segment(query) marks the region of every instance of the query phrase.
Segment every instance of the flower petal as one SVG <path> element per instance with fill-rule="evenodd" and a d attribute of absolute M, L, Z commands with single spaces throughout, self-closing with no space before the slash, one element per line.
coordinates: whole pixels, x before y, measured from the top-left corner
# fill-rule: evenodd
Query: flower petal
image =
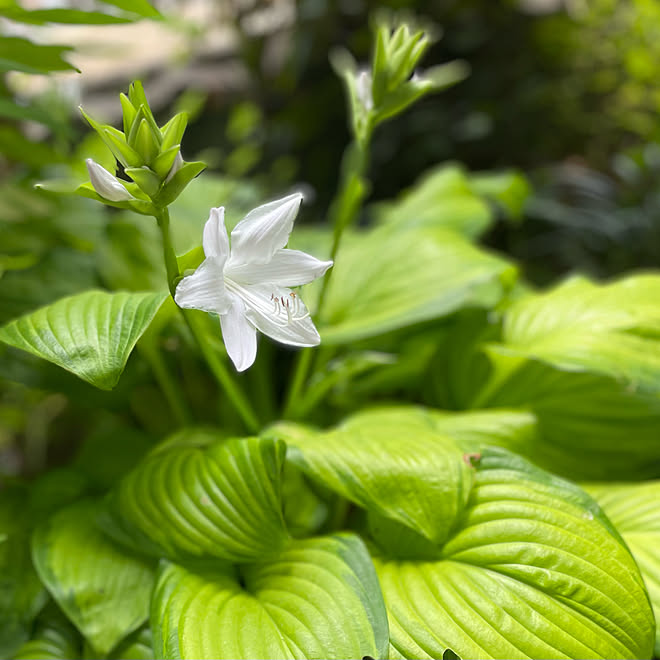
<path fill-rule="evenodd" d="M 209 218 L 205 224 L 203 234 L 203 248 L 206 257 L 220 257 L 223 261 L 223 265 L 229 254 L 229 243 L 227 233 L 224 222 L 224 207 L 219 207 L 210 209 Z"/>
<path fill-rule="evenodd" d="M 237 263 L 266 263 L 270 261 L 275 252 L 285 246 L 288 241 L 302 198 L 302 194 L 296 193 L 284 198 L 258 207 L 247 214 L 245 218 L 239 222 L 231 233 L 232 245 L 232 255 Z"/>
<path fill-rule="evenodd" d="M 320 344 L 320 337 L 302 300 L 287 288 L 266 284 L 251 285 L 245 286 L 229 282 L 232 292 L 241 297 L 245 305 L 245 314 L 250 322 L 260 331 L 275 340 L 285 344 L 297 346 L 314 346 Z"/>
<path fill-rule="evenodd" d="M 243 371 L 250 367 L 255 361 L 257 349 L 256 330 L 247 318 L 244 304 L 240 297 L 231 294 L 231 304 L 227 312 L 220 316 L 220 321 L 223 338 L 228 355 L 239 372 Z"/>
<path fill-rule="evenodd" d="M 91 159 L 87 159 L 86 163 L 91 183 L 97 193 L 102 197 L 113 202 L 118 202 L 135 200 L 135 197 L 121 184 L 119 180 L 103 167 Z"/>
<path fill-rule="evenodd" d="M 220 314 L 226 314 L 231 304 L 231 300 L 225 288 L 223 270 L 225 261 L 219 257 L 209 257 L 203 262 L 192 275 L 186 276 L 178 283 L 175 293 L 175 303 L 183 308 L 194 309 Z"/>
<path fill-rule="evenodd" d="M 264 264 L 253 262 L 236 264 L 233 253 L 226 265 L 225 272 L 227 277 L 241 284 L 248 284 L 271 283 L 277 286 L 288 287 L 299 286 L 310 282 L 322 276 L 333 263 L 332 261 L 321 261 L 306 253 L 297 250 L 281 249 L 276 251 L 270 261 Z"/>

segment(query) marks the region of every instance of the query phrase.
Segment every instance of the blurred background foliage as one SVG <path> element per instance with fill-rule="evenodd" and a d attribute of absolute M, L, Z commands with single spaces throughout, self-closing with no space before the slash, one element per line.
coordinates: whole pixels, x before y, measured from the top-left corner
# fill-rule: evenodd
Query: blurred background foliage
<path fill-rule="evenodd" d="M 297 185 L 311 202 L 302 210 L 301 223 L 321 220 L 336 188 L 340 159 L 349 139 L 343 90 L 327 59 L 336 46 L 346 46 L 360 61 L 368 60 L 370 16 L 384 9 L 410 12 L 436 25 L 437 39 L 423 63 L 424 67 L 460 58 L 471 67 L 467 79 L 439 95 L 429 96 L 375 135 L 370 171 L 373 190 L 361 222 L 380 221 L 390 200 L 441 163 L 456 162 L 463 168 L 447 169 L 456 195 L 487 195 L 493 179 L 480 179 L 479 172 L 518 169 L 531 181 L 532 195 L 518 176 L 499 178 L 496 213 L 519 221 L 478 225 L 486 244 L 515 258 L 529 281 L 542 285 L 576 269 L 601 277 L 660 263 L 660 87 L 656 74 L 660 60 L 660 5 L 653 0 L 329 0 L 241 0 L 173 2 L 139 2 L 86 0 L 44 3 L 9 0 L 0 3 L 3 33 L 0 56 L 0 323 L 65 295 L 95 286 L 128 286 L 125 264 L 140 264 L 147 278 L 158 268 L 154 237 L 131 217 L 88 201 L 34 190 L 34 182 L 55 176 L 82 177 L 84 157 L 106 158 L 78 115 L 78 102 L 118 121 L 117 95 L 134 77 L 142 77 L 160 123 L 181 109 L 192 116 L 182 149 L 187 158 L 205 159 L 216 176 L 178 203 L 182 252 L 189 248 L 211 205 L 226 204 L 239 217 L 243 209 Z M 151 375 L 154 353 L 143 349 L 143 361 L 131 361 L 117 390 L 102 394 L 57 368 L 2 347 L 0 359 L 0 470 L 7 475 L 38 472 L 47 464 L 65 462 L 77 448 L 70 437 L 87 437 L 100 444 L 115 442 L 119 429 L 161 436 L 174 426 Z M 215 403 L 203 386 L 203 368 L 173 330 L 159 339 L 166 352 L 184 351 L 182 378 L 202 421 Z M 116 29 L 136 27 L 132 40 L 145 40 L 148 58 L 127 53 Z M 436 198 L 430 188 L 425 197 L 402 198 L 399 209 L 416 211 Z M 85 58 L 91 49 L 111 64 L 90 77 Z M 243 377 L 258 388 L 258 370 Z M 93 27 L 101 39 L 81 37 Z M 391 382 L 399 382 L 403 375 L 392 369 Z M 414 336 L 406 340 L 416 355 Z M 68 398 L 51 392 L 68 390 Z"/>

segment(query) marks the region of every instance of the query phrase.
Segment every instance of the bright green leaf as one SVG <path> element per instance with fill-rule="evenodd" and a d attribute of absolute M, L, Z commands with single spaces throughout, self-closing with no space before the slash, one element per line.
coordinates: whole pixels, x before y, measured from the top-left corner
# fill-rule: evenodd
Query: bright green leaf
<path fill-rule="evenodd" d="M 541 466 L 574 478 L 595 480 L 608 478 L 631 479 L 657 476 L 660 450 L 657 440 L 657 429 L 660 422 L 660 353 L 658 344 L 660 315 L 660 276 L 639 275 L 620 280 L 609 285 L 596 285 L 582 278 L 574 278 L 547 293 L 524 296 L 506 312 L 501 330 L 497 323 L 477 319 L 472 325 L 458 324 L 446 348 L 447 366 L 442 371 L 447 391 L 445 404 L 460 408 L 523 408 L 532 412 L 539 422 L 536 438 L 515 448 Z"/>
<path fill-rule="evenodd" d="M 448 648 L 463 658 L 567 658 L 648 658 L 656 635 L 651 609 L 640 573 L 617 532 L 593 500 L 578 487 L 541 470 L 506 450 L 484 447 L 482 443 L 500 420 L 503 430 L 493 435 L 513 439 L 531 432 L 534 417 L 508 410 L 451 415 L 407 407 L 376 410 L 353 416 L 335 431 L 319 433 L 301 426 L 280 424 L 270 431 L 288 440 L 291 457 L 311 478 L 366 509 L 368 529 L 377 545 L 372 545 L 390 622 L 391 657 L 416 658 L 440 658 Z M 446 532 L 435 544 L 435 554 L 414 539 L 403 525 L 422 532 L 422 524 L 404 520 L 400 513 L 415 515 L 426 507 L 430 512 L 444 509 L 450 517 Z M 456 485 L 438 461 L 443 451 L 449 459 L 458 449 L 446 436 L 453 435 L 457 444 L 474 453 L 459 456 L 472 477 L 473 486 L 456 505 Z M 415 488 L 410 474 L 421 476 Z M 444 494 L 440 485 L 445 478 L 447 485 Z"/>
<path fill-rule="evenodd" d="M 477 451 L 488 445 L 496 445 L 516 452 L 522 448 L 528 448 L 536 437 L 537 429 L 537 419 L 535 415 L 527 411 L 515 410 L 499 410 L 482 410 L 451 413 L 442 411 L 429 410 L 427 414 L 431 422 L 436 430 L 456 440 L 462 448 Z"/>
<path fill-rule="evenodd" d="M 141 293 L 88 291 L 58 301 L 0 327 L 0 341 L 21 349 L 48 360 L 68 370 L 90 383 L 102 389 L 110 389 L 116 385 L 135 343 L 146 329 L 167 296 L 165 293 Z"/>
<path fill-rule="evenodd" d="M 395 201 L 383 203 L 377 206 L 377 218 L 388 225 L 399 227 L 448 227 L 470 238 L 475 238 L 482 234 L 493 222 L 493 213 L 485 202 L 470 188 L 470 181 L 460 166 L 449 164 L 435 168 L 426 173 L 407 191 Z"/>
<path fill-rule="evenodd" d="M 648 274 L 627 277 L 607 285 L 598 285 L 580 277 L 574 277 L 546 293 L 525 297 L 513 306 L 506 314 L 502 334 L 502 350 L 518 355 L 539 359 L 566 370 L 590 371 L 626 381 L 632 390 L 660 392 L 660 276 Z"/>
<path fill-rule="evenodd" d="M 656 622 L 660 621 L 660 506 L 660 481 L 654 481 L 645 483 L 612 483 L 588 484 L 583 487 L 594 496 L 626 542 L 640 569 L 650 596 L 656 617 Z M 660 628 L 656 626 L 656 636 L 654 656 L 660 656 Z"/>
<path fill-rule="evenodd" d="M 452 441 L 429 428 L 423 421 L 411 425 L 408 416 L 384 415 L 376 411 L 355 415 L 337 429 L 323 434 L 299 432 L 293 425 L 275 426 L 269 433 L 286 440 L 289 445 L 289 459 L 311 477 L 378 516 L 392 519 L 438 546 L 443 543 L 462 514 L 471 489 L 473 468 L 464 460 L 463 453 Z"/>
<path fill-rule="evenodd" d="M 281 511 L 281 474 L 285 448 L 282 443 L 253 438 L 249 439 L 217 442 L 204 449 L 179 444 L 168 449 L 154 452 L 125 477 L 114 493 L 111 502 L 115 517 L 115 534 L 124 533 L 128 543 L 132 539 L 144 551 L 174 559 L 209 557 L 239 561 L 248 561 L 278 552 L 288 538 Z"/>
<path fill-rule="evenodd" d="M 392 645 L 406 658 L 438 658 L 450 647 L 461 657 L 488 658 L 573 658 L 649 658 L 655 633 L 652 616 L 639 572 L 619 537 L 593 501 L 575 486 L 549 475 L 502 450 L 485 450 L 477 466 L 477 476 L 466 514 L 451 540 L 444 546 L 442 562 L 402 562 L 383 557 L 376 564 L 389 615 Z"/>
<path fill-rule="evenodd" d="M 142 624 L 148 616 L 149 601 L 154 579 L 153 570 L 145 561 L 118 549 L 97 527 L 98 504 L 91 501 L 80 501 L 61 510 L 34 531 L 32 547 L 34 561 L 39 575 L 58 604 L 98 652 L 106 654 L 124 637 Z"/>
<path fill-rule="evenodd" d="M 270 658 L 319 658 L 334 659 L 371 657 L 386 658 L 388 643 L 387 622 L 380 591 L 371 560 L 363 543 L 354 535 L 337 535 L 329 537 L 296 541 L 279 555 L 268 561 L 244 566 L 239 572 L 231 568 L 201 571 L 191 571 L 175 564 L 165 565 L 160 574 L 152 605 L 152 622 L 157 657 L 213 659 Z"/>
<path fill-rule="evenodd" d="M 318 322 L 323 342 L 327 344 L 345 343 L 448 315 L 464 306 L 475 305 L 491 306 L 499 300 L 515 277 L 515 269 L 506 261 L 476 248 L 456 233 L 443 229 L 417 228 L 396 232 L 383 228 L 353 236 L 342 246 L 335 261 L 323 313 Z"/>

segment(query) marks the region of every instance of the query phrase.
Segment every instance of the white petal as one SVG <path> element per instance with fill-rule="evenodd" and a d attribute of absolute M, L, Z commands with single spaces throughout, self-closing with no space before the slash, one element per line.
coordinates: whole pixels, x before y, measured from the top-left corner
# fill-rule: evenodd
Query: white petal
<path fill-rule="evenodd" d="M 121 183 L 116 177 L 92 159 L 87 159 L 86 163 L 92 186 L 101 197 L 113 202 L 130 201 L 135 199 Z"/>
<path fill-rule="evenodd" d="M 239 283 L 246 284 L 271 283 L 277 286 L 288 287 L 299 286 L 310 282 L 322 276 L 333 263 L 332 261 L 321 261 L 306 253 L 297 250 L 281 249 L 274 254 L 270 261 L 264 264 L 260 263 L 236 263 L 233 253 L 226 265 L 225 272 L 227 277 Z"/>
<path fill-rule="evenodd" d="M 178 283 L 175 293 L 175 303 L 183 308 L 194 309 L 220 314 L 225 314 L 231 305 L 231 300 L 225 288 L 223 272 L 224 260 L 218 257 L 212 257 L 206 259 L 193 274 L 185 277 Z"/>
<path fill-rule="evenodd" d="M 237 224 L 231 234 L 232 243 L 231 247 L 232 253 L 237 262 L 250 263 L 265 263 L 269 261 L 276 251 L 284 247 L 288 241 L 302 198 L 299 192 L 282 199 L 260 206 L 248 213 L 246 217 Z"/>
<path fill-rule="evenodd" d="M 243 286 L 230 281 L 231 292 L 241 297 L 245 305 L 245 313 L 248 319 L 260 331 L 273 339 L 282 343 L 297 346 L 314 346 L 320 344 L 320 337 L 310 317 L 304 304 L 296 294 L 292 295 L 289 289 L 264 284 Z"/>
<path fill-rule="evenodd" d="M 246 317 L 244 303 L 239 297 L 230 294 L 232 301 L 228 311 L 220 317 L 220 321 L 223 338 L 228 355 L 239 372 L 243 371 L 250 367 L 255 361 L 257 349 L 256 332 L 255 328 Z"/>
<path fill-rule="evenodd" d="M 224 207 L 211 208 L 209 218 L 205 224 L 203 234 L 203 248 L 206 257 L 220 257 L 224 262 L 229 254 L 229 243 L 227 233 L 224 222 Z"/>
<path fill-rule="evenodd" d="M 169 183 L 174 176 L 179 170 L 184 163 L 184 161 L 181 155 L 180 150 L 176 155 L 174 161 L 166 178 L 164 183 Z"/>

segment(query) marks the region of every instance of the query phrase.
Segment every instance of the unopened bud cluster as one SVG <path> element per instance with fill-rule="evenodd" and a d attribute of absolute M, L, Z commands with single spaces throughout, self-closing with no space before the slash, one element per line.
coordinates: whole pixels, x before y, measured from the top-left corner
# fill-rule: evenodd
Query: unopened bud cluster
<path fill-rule="evenodd" d="M 162 127 L 157 126 L 140 81 L 131 83 L 128 94 L 121 94 L 120 98 L 123 111 L 123 132 L 111 126 L 98 123 L 81 109 L 82 114 L 122 166 L 125 174 L 131 181 L 119 179 L 91 159 L 86 162 L 91 182 L 78 188 L 80 193 L 121 208 L 130 208 L 141 213 L 153 215 L 155 211 L 170 204 L 205 166 L 200 162 L 184 162 L 180 152 L 181 142 L 187 123 L 186 113 L 179 113 Z"/>
<path fill-rule="evenodd" d="M 415 69 L 433 40 L 427 30 L 413 28 L 409 22 L 403 22 L 397 25 L 387 17 L 375 24 L 374 47 L 370 66 L 361 68 L 347 51 L 338 51 L 333 54 L 333 65 L 346 84 L 352 120 L 353 132 L 359 143 L 368 141 L 373 128 L 383 121 L 400 113 L 419 98 L 430 92 L 440 90 L 464 78 L 466 74 L 466 66 L 460 62 L 451 62 L 422 72 Z"/>

